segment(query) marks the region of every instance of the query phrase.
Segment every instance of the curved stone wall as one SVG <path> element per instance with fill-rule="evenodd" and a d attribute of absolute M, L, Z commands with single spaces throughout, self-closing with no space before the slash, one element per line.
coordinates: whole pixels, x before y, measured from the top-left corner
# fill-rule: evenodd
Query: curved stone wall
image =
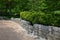
<path fill-rule="evenodd" d="M 17 20 L 13 19 L 17 22 L 19 22 L 20 25 L 24 27 L 22 28 L 25 28 L 27 30 L 28 34 L 29 34 L 35 38 L 35 39 L 44 40 L 60 40 L 60 27 L 48 26 L 46 26 L 38 24 L 34 24 L 33 26 L 29 24 L 31 23 L 29 22 L 21 19 L 19 20 L 15 19 Z"/>

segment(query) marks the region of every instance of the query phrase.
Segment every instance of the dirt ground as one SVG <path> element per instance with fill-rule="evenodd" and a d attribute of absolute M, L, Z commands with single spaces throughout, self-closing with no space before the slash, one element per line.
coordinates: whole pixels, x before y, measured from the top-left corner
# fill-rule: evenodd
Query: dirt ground
<path fill-rule="evenodd" d="M 19 24 L 9 20 L 0 20 L 0 40 L 34 40 L 32 36 L 31 38 L 27 33 L 26 30 L 22 28 Z"/>

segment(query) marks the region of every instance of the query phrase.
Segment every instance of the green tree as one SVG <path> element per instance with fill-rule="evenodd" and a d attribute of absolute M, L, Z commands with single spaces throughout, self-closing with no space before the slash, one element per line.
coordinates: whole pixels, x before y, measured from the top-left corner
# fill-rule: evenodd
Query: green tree
<path fill-rule="evenodd" d="M 59 22 L 60 18 L 60 0 L 29 0 L 27 7 L 28 10 L 29 8 L 29 12 L 24 12 L 20 14 L 22 14 L 21 17 L 22 18 L 31 22 L 32 22 L 32 24 L 38 23 L 41 24 L 47 25 L 60 26 L 59 23 L 60 25 L 60 20 Z"/>
<path fill-rule="evenodd" d="M 14 16 L 15 18 L 17 14 L 18 18 L 20 16 L 19 13 L 24 10 L 27 10 L 25 8 L 27 4 L 28 0 L 0 0 L 0 11 L 1 9 L 0 13 L 1 15 L 6 16 L 11 16 L 9 17 Z"/>

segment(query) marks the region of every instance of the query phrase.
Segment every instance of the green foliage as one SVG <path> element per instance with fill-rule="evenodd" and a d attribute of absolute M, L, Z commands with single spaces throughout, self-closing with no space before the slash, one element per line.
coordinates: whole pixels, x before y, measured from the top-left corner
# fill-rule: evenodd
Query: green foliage
<path fill-rule="evenodd" d="M 39 23 L 40 24 L 49 25 L 56 26 L 60 26 L 59 23 L 60 25 L 60 20 L 59 22 L 60 18 L 60 0 L 29 0 L 27 7 L 28 10 L 29 8 L 29 11 L 20 12 L 22 13 L 20 14 L 21 18 L 22 18 L 31 22 L 33 23 L 31 24 Z"/>
<path fill-rule="evenodd" d="M 26 1 L 24 0 L 0 0 L 0 8 L 1 12 L 0 10 L 0 16 L 6 16 L 10 17 L 8 16 L 13 17 L 17 17 L 15 16 L 19 17 L 20 16 L 19 13 L 24 10 L 25 10 L 25 7 L 27 3 L 27 0 Z"/>
<path fill-rule="evenodd" d="M 17 17 L 22 16 L 20 17 L 31 22 L 33 23 L 31 24 L 37 23 L 47 25 L 60 26 L 59 23 L 60 25 L 60 0 L 0 0 L 0 16 L 6 16 L 10 18 L 11 17 Z M 20 13 L 21 13 L 21 14 L 20 15 Z"/>
<path fill-rule="evenodd" d="M 60 14 L 58 12 L 54 12 L 51 14 L 52 13 L 47 14 L 43 12 L 31 12 L 25 11 L 20 13 L 22 19 L 28 20 L 29 21 L 33 24 L 37 23 L 40 24 L 49 25 L 56 26 L 60 26 L 59 23 L 60 25 L 60 20 L 59 22 L 60 18 Z"/>

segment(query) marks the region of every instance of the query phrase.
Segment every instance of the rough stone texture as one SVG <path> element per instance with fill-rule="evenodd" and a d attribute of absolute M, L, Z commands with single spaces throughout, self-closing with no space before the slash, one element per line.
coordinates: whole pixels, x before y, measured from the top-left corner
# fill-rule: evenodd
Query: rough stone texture
<path fill-rule="evenodd" d="M 34 27 L 37 27 L 35 28 L 39 27 L 40 30 L 35 29 L 34 32 L 36 30 L 41 33 L 38 33 L 41 35 L 38 37 L 42 37 L 46 39 L 47 40 L 60 40 L 60 31 L 59 33 L 60 29 L 60 28 L 51 26 L 49 26 L 39 25 L 38 27 L 38 24 L 34 24 Z M 37 36 L 38 36 L 38 35 L 37 34 Z"/>
<path fill-rule="evenodd" d="M 26 30 L 21 27 L 18 23 L 8 20 L 0 20 L 0 40 L 34 40 L 33 37 L 29 36 L 26 31 Z"/>
<path fill-rule="evenodd" d="M 60 27 L 48 26 L 46 26 L 38 24 L 34 24 L 33 26 L 28 23 L 26 22 L 28 21 L 24 22 L 25 20 L 23 22 L 22 18 L 19 22 L 21 23 L 21 27 L 22 26 L 27 30 L 30 35 L 32 31 L 32 33 L 35 39 L 42 40 L 60 40 Z"/>

